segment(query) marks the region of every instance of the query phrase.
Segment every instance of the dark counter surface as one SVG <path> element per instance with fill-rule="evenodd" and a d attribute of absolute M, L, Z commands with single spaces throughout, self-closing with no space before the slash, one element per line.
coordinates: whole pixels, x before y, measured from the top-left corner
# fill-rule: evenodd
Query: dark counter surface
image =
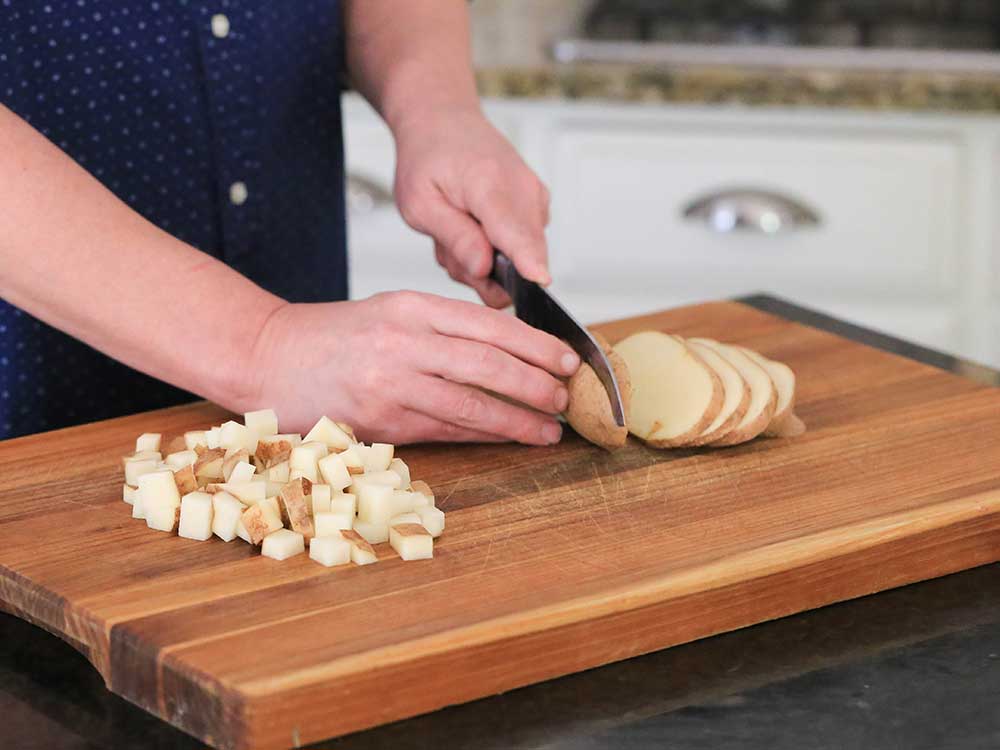
<path fill-rule="evenodd" d="M 981 750 L 1000 748 L 1000 563 L 827 607 L 680 646 L 312 746 L 348 750 L 426 748 L 631 748 L 811 750 Z M 84 657 L 56 637 L 8 615 L 0 614 L 0 748 L 7 750 L 199 748 L 202 744 L 105 690 L 103 682 Z M 759 308 L 954 371 L 988 384 L 1000 384 L 999 373 L 826 317 L 769 297 L 752 297 L 744 300 Z"/>

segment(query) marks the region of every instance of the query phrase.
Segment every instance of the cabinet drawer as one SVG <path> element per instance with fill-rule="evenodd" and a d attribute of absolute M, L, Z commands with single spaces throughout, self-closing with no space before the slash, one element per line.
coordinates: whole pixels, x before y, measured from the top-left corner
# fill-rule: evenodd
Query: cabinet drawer
<path fill-rule="evenodd" d="M 651 127 L 574 124 L 556 132 L 552 180 L 554 185 L 553 228 L 554 260 L 562 279 L 590 284 L 620 277 L 650 288 L 691 290 L 693 284 L 701 296 L 724 296 L 756 290 L 778 290 L 798 296 L 837 288 L 853 291 L 876 290 L 892 295 L 948 292 L 954 283 L 960 237 L 960 145 L 946 137 L 857 135 L 836 131 L 827 132 L 735 130 L 697 131 L 691 125 Z M 731 188 L 758 190 L 784 196 L 816 212 L 818 225 L 774 233 L 744 230 L 721 233 L 684 214 L 693 202 Z"/>

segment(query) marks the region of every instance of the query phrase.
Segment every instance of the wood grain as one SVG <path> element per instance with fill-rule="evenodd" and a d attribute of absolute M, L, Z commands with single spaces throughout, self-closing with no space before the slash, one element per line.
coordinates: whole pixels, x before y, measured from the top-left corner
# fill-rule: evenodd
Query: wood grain
<path fill-rule="evenodd" d="M 89 658 L 112 690 L 215 746 L 277 748 L 304 744 L 739 627 L 1000 559 L 1000 391 L 732 303 L 713 303 L 610 324 L 601 328 L 612 341 L 643 328 L 720 338 L 750 346 L 792 365 L 799 375 L 799 412 L 811 429 L 805 436 L 716 450 L 658 452 L 634 443 L 611 455 L 568 434 L 560 445 L 544 449 L 513 446 L 417 447 L 400 450 L 416 477 L 429 481 L 449 519 L 432 561 L 403 563 L 383 544 L 378 565 L 327 570 L 302 556 L 281 562 L 263 558 L 242 543 L 198 542 L 149 531 L 120 499 L 120 459 L 141 431 L 178 432 L 219 422 L 226 415 L 207 403 L 181 407 L 0 443 L 0 606 L 65 638 Z"/>

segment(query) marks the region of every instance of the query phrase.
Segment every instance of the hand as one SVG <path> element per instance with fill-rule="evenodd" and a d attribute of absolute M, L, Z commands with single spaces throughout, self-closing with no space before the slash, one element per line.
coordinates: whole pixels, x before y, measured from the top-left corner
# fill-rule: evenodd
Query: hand
<path fill-rule="evenodd" d="M 486 304 L 500 308 L 511 303 L 503 288 L 488 279 L 492 264 L 494 246 L 506 254 L 524 277 L 544 285 L 550 283 L 544 230 L 549 218 L 549 195 L 545 186 L 521 159 L 513 147 L 477 110 L 420 111 L 395 127 L 397 154 L 395 193 L 399 210 L 409 226 L 434 238 L 436 257 L 452 278 L 475 289 Z"/>
<path fill-rule="evenodd" d="M 250 387 L 252 408 L 275 407 L 284 430 L 306 431 L 321 413 L 353 425 L 360 439 L 405 443 L 429 441 L 517 441 L 541 446 L 559 441 L 562 427 L 551 415 L 565 410 L 568 394 L 560 377 L 571 375 L 579 365 L 579 358 L 563 341 L 528 326 L 512 316 L 477 304 L 413 292 L 392 292 L 359 301 L 316 304 L 286 304 L 271 314 L 252 351 L 250 371 L 258 375 Z M 486 389 L 533 408 L 518 407 L 480 390 Z"/>

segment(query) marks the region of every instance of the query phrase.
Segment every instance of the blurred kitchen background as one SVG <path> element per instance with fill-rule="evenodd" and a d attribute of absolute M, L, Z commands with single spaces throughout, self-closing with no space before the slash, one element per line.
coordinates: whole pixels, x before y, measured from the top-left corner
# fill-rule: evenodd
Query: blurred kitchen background
<path fill-rule="evenodd" d="M 551 189 L 550 255 L 556 291 L 585 322 L 596 322 L 698 301 L 765 291 L 943 350 L 1000 367 L 1000 0 L 476 0 L 473 5 L 475 61 L 486 111 Z M 393 144 L 389 133 L 363 101 L 348 93 L 345 101 L 353 297 L 387 289 L 412 288 L 472 299 L 435 266 L 430 241 L 407 229 L 392 205 Z"/>

